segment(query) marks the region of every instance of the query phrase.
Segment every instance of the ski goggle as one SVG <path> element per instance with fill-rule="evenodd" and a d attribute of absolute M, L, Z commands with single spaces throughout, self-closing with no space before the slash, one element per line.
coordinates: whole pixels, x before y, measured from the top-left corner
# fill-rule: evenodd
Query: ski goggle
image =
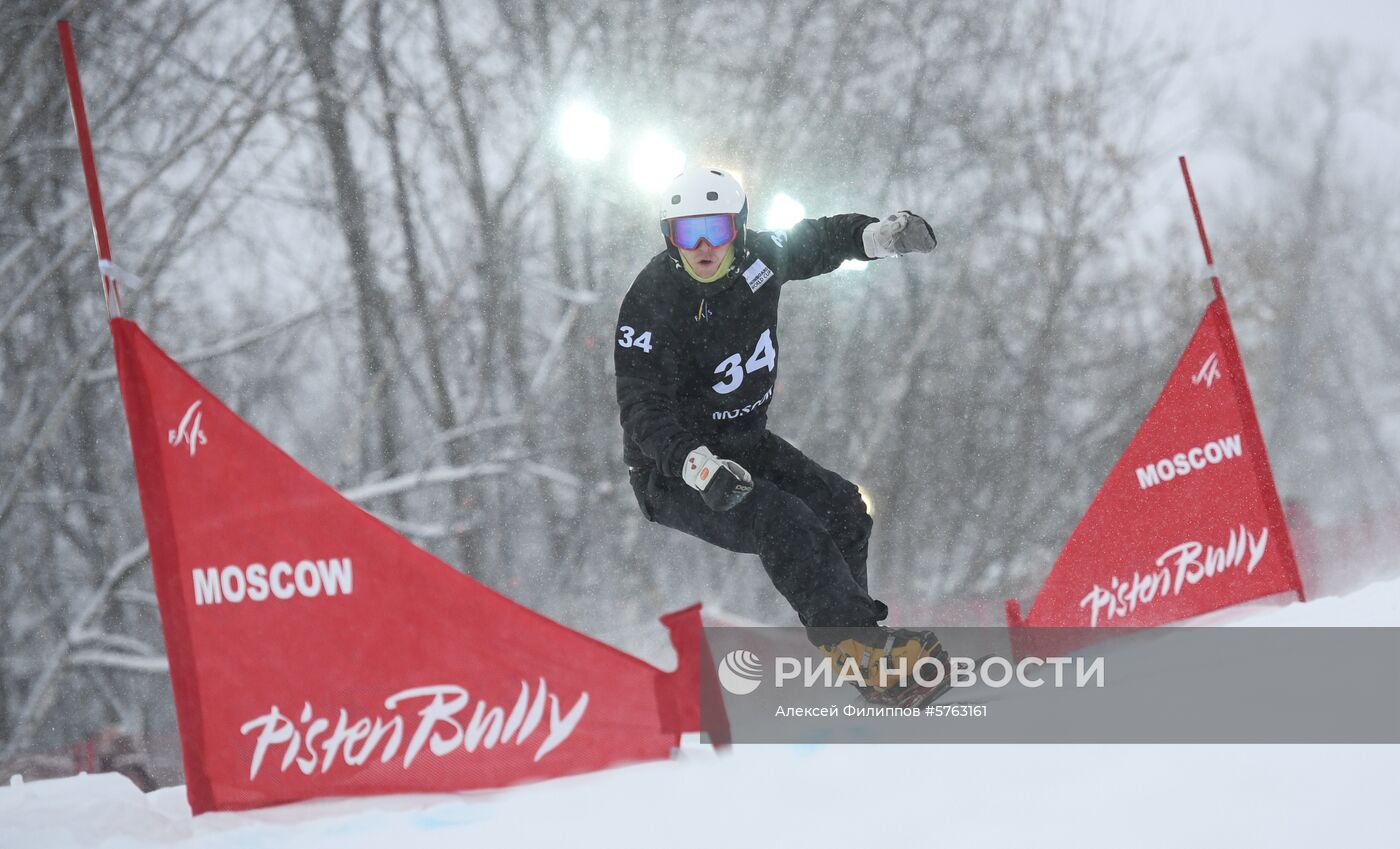
<path fill-rule="evenodd" d="M 724 247 L 736 238 L 736 216 L 732 214 L 707 214 L 679 218 L 669 219 L 671 240 L 677 247 L 687 250 L 694 250 L 702 239 L 706 241 L 713 247 Z"/>

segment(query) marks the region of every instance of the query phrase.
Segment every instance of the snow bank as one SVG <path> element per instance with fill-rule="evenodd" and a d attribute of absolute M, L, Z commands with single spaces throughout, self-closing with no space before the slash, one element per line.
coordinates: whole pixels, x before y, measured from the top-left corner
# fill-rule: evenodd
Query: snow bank
<path fill-rule="evenodd" d="M 632 846 L 879 845 L 885 842 L 940 846 L 1142 846 L 1400 847 L 1400 809 L 1395 804 L 1400 746 L 1003 746 L 828 746 L 747 746 L 721 757 L 702 747 L 687 747 L 677 759 L 499 791 L 315 801 L 250 812 L 191 817 L 181 787 L 144 794 L 116 775 L 83 776 L 0 788 L 0 847 L 283 847 L 425 847 Z M 1400 580 L 1391 580 L 1343 597 L 1255 610 L 1237 624 L 1279 626 L 1400 625 Z"/>

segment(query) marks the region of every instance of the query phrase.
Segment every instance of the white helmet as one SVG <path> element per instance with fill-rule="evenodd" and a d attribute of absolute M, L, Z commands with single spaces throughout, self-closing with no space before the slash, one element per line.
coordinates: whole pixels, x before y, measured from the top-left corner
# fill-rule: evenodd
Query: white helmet
<path fill-rule="evenodd" d="M 670 181 L 661 198 L 660 209 L 660 226 L 669 243 L 669 234 L 666 223 L 668 219 L 707 214 L 735 214 L 737 229 L 741 237 L 746 224 L 747 212 L 747 198 L 739 182 L 728 172 L 703 166 L 692 166 L 685 169 Z"/>

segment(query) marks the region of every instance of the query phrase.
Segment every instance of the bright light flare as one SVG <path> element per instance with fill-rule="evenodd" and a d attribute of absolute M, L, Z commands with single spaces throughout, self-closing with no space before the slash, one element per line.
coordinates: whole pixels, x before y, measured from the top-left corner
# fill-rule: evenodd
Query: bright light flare
<path fill-rule="evenodd" d="M 873 501 L 869 493 L 864 486 L 858 484 L 857 487 L 859 495 L 866 508 L 867 513 L 872 516 L 874 512 Z"/>
<path fill-rule="evenodd" d="M 566 155 L 576 160 L 601 161 L 607 154 L 610 147 L 610 122 L 607 117 L 586 104 L 578 103 L 571 106 L 564 112 L 559 125 L 560 143 Z"/>
<path fill-rule="evenodd" d="M 780 192 L 773 199 L 768 211 L 766 222 L 767 229 L 785 230 L 791 227 L 806 217 L 805 207 L 798 201 L 786 194 Z"/>
<path fill-rule="evenodd" d="M 838 270 L 859 271 L 865 270 L 870 262 L 853 259 L 848 259 L 841 264 Z"/>
<path fill-rule="evenodd" d="M 667 182 L 684 168 L 686 160 L 684 153 L 670 141 L 658 135 L 653 134 L 645 137 L 634 147 L 631 172 L 634 182 L 646 191 L 659 192 L 666 186 Z"/>

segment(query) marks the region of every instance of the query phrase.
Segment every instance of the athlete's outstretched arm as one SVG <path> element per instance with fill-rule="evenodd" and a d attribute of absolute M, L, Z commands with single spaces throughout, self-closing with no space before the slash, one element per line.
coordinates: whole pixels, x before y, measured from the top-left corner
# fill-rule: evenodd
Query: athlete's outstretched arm
<path fill-rule="evenodd" d="M 788 279 L 805 279 L 833 271 L 848 259 L 869 260 L 863 251 L 862 234 L 865 228 L 879 220 L 870 216 L 853 213 L 800 221 L 784 233 L 761 233 L 760 238 L 772 239 L 778 245 L 783 257 L 783 271 Z"/>
<path fill-rule="evenodd" d="M 925 253 L 934 250 L 936 240 L 932 228 L 922 217 L 907 210 L 891 214 L 882 220 L 859 214 L 848 214 L 801 221 L 784 234 L 761 234 L 775 242 L 783 253 L 787 279 L 803 279 L 830 272 L 848 259 L 869 260 L 910 253 Z"/>

